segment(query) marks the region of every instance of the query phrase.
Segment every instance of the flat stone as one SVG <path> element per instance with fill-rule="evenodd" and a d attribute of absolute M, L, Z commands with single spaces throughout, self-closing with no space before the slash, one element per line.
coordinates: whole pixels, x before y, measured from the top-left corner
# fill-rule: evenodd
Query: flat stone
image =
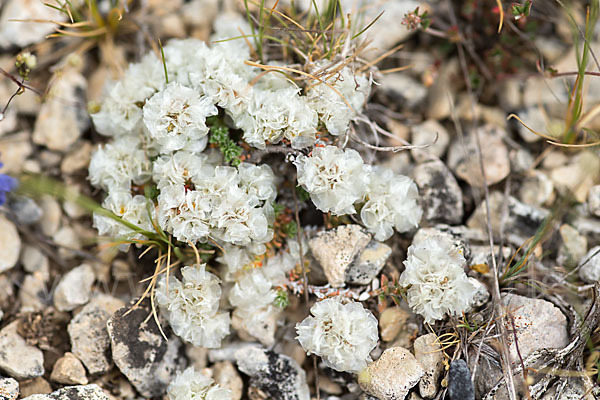
<path fill-rule="evenodd" d="M 44 196 L 40 202 L 40 206 L 43 212 L 43 215 L 40 221 L 40 227 L 44 235 L 52 237 L 58 230 L 60 226 L 61 219 L 62 213 L 61 208 L 58 202 L 54 199 L 48 196 Z"/>
<path fill-rule="evenodd" d="M 439 385 L 439 381 L 443 368 L 443 362 L 444 356 L 438 339 L 435 334 L 432 333 L 415 338 L 414 347 L 415 358 L 422 368 L 424 373 L 419 383 L 419 391 L 422 397 L 431 399 L 436 395 Z"/>
<path fill-rule="evenodd" d="M 227 361 L 236 362 L 236 353 L 240 350 L 250 348 L 257 348 L 262 349 L 262 347 L 259 343 L 255 342 L 249 342 L 235 341 L 237 342 L 224 343 L 222 347 L 218 349 L 212 349 L 208 350 L 208 358 L 211 363 L 222 361 Z"/>
<path fill-rule="evenodd" d="M 275 353 L 274 351 L 252 347 L 239 349 L 235 354 L 237 365 L 239 370 L 250 377 L 249 386 L 258 389 L 265 393 L 271 398 L 281 400 L 310 400 L 309 388 L 306 382 L 306 373 L 293 359 L 287 356 Z"/>
<path fill-rule="evenodd" d="M 506 136 L 506 132 L 500 128 L 493 125 L 489 124 L 478 128 L 480 142 L 486 181 L 487 185 L 490 186 L 502 181 L 510 172 L 510 161 L 508 155 L 508 151 L 502 137 Z M 471 132 L 462 139 L 457 137 L 450 146 L 448 153 L 448 165 L 457 176 L 473 186 L 479 187 L 483 186 L 483 179 L 480 166 L 477 147 L 477 141 L 475 132 Z"/>
<path fill-rule="evenodd" d="M 591 187 L 588 193 L 587 202 L 588 204 L 589 212 L 596 217 L 600 217 L 600 185 L 596 185 Z"/>
<path fill-rule="evenodd" d="M 26 197 L 18 196 L 9 202 L 9 206 L 11 210 L 15 215 L 18 223 L 24 225 L 29 225 L 39 221 L 41 218 L 43 213 L 40 207 L 36 203 L 33 199 Z"/>
<path fill-rule="evenodd" d="M 108 320 L 107 325 L 108 332 L 111 342 L 112 357 L 116 365 L 142 396 L 149 397 L 162 396 L 166 391 L 168 385 L 174 378 L 177 372 L 185 369 L 186 359 L 179 354 L 183 351 L 181 341 L 167 329 L 168 325 L 163 321 L 162 326 L 169 341 L 164 340 L 158 327 L 153 318 L 147 319 L 151 312 L 150 300 L 146 298 L 141 304 L 126 315 L 135 302 L 119 310 Z"/>
<path fill-rule="evenodd" d="M 93 268 L 87 264 L 83 264 L 73 269 L 66 274 L 57 285 L 54 295 L 54 304 L 57 309 L 61 311 L 70 311 L 79 306 L 86 304 L 89 300 L 92 286 L 95 280 Z"/>
<path fill-rule="evenodd" d="M 460 224 L 463 218 L 463 201 L 462 192 L 455 177 L 450 170 L 446 167 L 444 163 L 438 160 L 431 160 L 417 165 L 413 171 L 413 177 L 418 187 L 421 198 L 421 205 L 423 209 L 423 219 L 431 224 L 440 223 L 446 223 L 451 225 Z"/>
<path fill-rule="evenodd" d="M 121 300 L 105 294 L 98 294 L 75 315 L 68 325 L 68 331 L 70 338 L 72 352 L 76 356 L 83 362 L 90 374 L 96 374 L 107 373 L 113 365 L 110 356 L 110 340 L 106 326 L 108 319 L 118 310 L 126 306 Z"/>
<path fill-rule="evenodd" d="M 549 214 L 548 210 L 523 203 L 511 196 L 505 197 L 503 193 L 497 191 L 490 193 L 489 202 L 491 217 L 492 230 L 495 238 L 499 238 L 500 233 L 499 229 L 503 224 L 504 234 L 510 244 L 521 246 L 525 240 L 535 235 L 537 230 Z M 467 222 L 468 227 L 479 230 L 483 232 L 487 232 L 486 206 L 484 200 L 478 206 Z M 507 214 L 506 218 L 502 218 L 505 212 L 505 207 Z"/>
<path fill-rule="evenodd" d="M 580 279 L 585 282 L 591 284 L 595 283 L 600 280 L 600 246 L 595 246 L 586 253 L 581 259 L 578 274 Z"/>
<path fill-rule="evenodd" d="M 379 326 L 381 339 L 385 342 L 389 342 L 395 339 L 410 316 L 409 312 L 399 307 L 387 307 L 381 314 L 379 318 Z"/>
<path fill-rule="evenodd" d="M 415 161 L 420 162 L 432 159 L 439 159 L 444 155 L 448 146 L 450 139 L 449 134 L 445 127 L 435 120 L 430 119 L 411 127 L 411 144 L 417 146 L 428 145 L 430 146 L 420 149 L 412 149 L 411 154 Z"/>
<path fill-rule="evenodd" d="M 356 285 L 366 285 L 372 282 L 383 268 L 387 260 L 391 254 L 392 250 L 388 245 L 372 239 L 368 244 L 356 258 L 352 262 L 347 268 L 345 276 L 345 282 Z"/>
<path fill-rule="evenodd" d="M 321 232 L 309 241 L 309 246 L 313 255 L 322 267 L 329 283 L 334 287 L 339 287 L 344 286 L 346 277 L 347 270 L 350 265 L 367 246 L 371 240 L 371 235 L 367 233 L 358 225 L 342 225 L 337 228 L 327 231 Z"/>
<path fill-rule="evenodd" d="M 451 400 L 475 400 L 475 393 L 473 384 L 471 380 L 471 373 L 465 361 L 461 359 L 451 362 L 448 379 L 448 394 Z"/>
<path fill-rule="evenodd" d="M 14 224 L 3 215 L 0 215 L 0 232 L 2 232 L 2 240 L 0 240 L 0 273 L 4 272 L 14 267 L 18 261 L 21 248 L 21 241 L 17 230 Z"/>
<path fill-rule="evenodd" d="M 86 79 L 74 68 L 69 66 L 54 75 L 52 84 L 48 93 L 44 96 L 45 100 L 41 107 L 35 123 L 33 135 L 33 143 L 43 145 L 52 150 L 64 152 L 70 149 L 90 123 L 86 108 L 86 92 L 87 86 Z"/>
<path fill-rule="evenodd" d="M 358 380 L 361 389 L 367 393 L 381 400 L 401 400 L 405 399 L 410 389 L 416 385 L 424 374 L 424 370 L 419 364 L 416 359 L 407 349 L 400 347 L 393 347 L 384 351 L 378 360 L 368 365 L 366 369 L 359 373 Z"/>
<path fill-rule="evenodd" d="M 15 320 L 0 331 L 0 369 L 15 379 L 20 380 L 41 376 L 45 373 L 43 365 L 44 359 L 43 352 L 36 347 L 30 345 L 18 334 L 17 329 L 19 321 Z"/>
<path fill-rule="evenodd" d="M 569 343 L 566 318 L 559 308 L 547 301 L 540 299 L 534 299 L 514 294 L 506 294 L 503 298 L 503 303 L 514 319 L 514 329 L 508 321 L 506 328 L 512 331 L 516 328 L 516 335 L 520 356 L 524 359 L 536 350 L 545 349 L 562 349 Z M 509 335 L 507 339 L 510 354 L 513 362 L 518 362 L 519 358 L 514 341 L 514 335 Z"/>
<path fill-rule="evenodd" d="M 86 376 L 86 372 L 84 367 L 80 360 L 75 357 L 72 353 L 68 352 L 64 354 L 64 356 L 57 360 L 53 368 L 50 379 L 55 382 L 67 385 L 72 385 L 76 384 L 83 385 L 87 384 L 88 380 Z"/>
<path fill-rule="evenodd" d="M 443 63 L 432 86 L 428 90 L 427 98 L 426 115 L 428 119 L 441 120 L 451 116 L 455 103 L 456 83 L 461 76 L 460 66 L 457 59 L 452 59 L 447 62 Z"/>
<path fill-rule="evenodd" d="M 214 381 L 222 387 L 229 389 L 231 392 L 231 400 L 241 400 L 243 393 L 243 389 L 244 385 L 239 373 L 233 364 L 233 363 L 226 361 L 216 363 L 212 367 Z"/>
<path fill-rule="evenodd" d="M 558 252 L 557 263 L 570 269 L 577 265 L 587 252 L 587 238 L 570 225 L 564 223 L 559 230 L 562 242 Z"/>
<path fill-rule="evenodd" d="M 0 400 L 16 400 L 19 395 L 19 383 L 15 379 L 11 378 L 0 377 Z"/>
<path fill-rule="evenodd" d="M 600 157 L 595 152 L 589 151 L 581 151 L 574 156 L 567 165 L 555 168 L 548 174 L 558 190 L 562 191 L 566 190 L 570 191 L 577 201 L 582 203 L 586 201 L 588 194 L 591 189 L 600 179 Z"/>
<path fill-rule="evenodd" d="M 72 227 L 68 226 L 62 226 L 53 236 L 52 238 L 59 247 L 58 252 L 59 256 L 66 259 L 74 259 L 77 255 L 76 251 L 81 250 L 81 244 L 80 237 L 76 231 Z"/>
<path fill-rule="evenodd" d="M 49 394 L 35 394 L 25 398 L 24 400 L 109 400 L 112 398 L 96 384 L 89 384 L 91 385 L 79 386 L 73 386 L 65 387 Z"/>

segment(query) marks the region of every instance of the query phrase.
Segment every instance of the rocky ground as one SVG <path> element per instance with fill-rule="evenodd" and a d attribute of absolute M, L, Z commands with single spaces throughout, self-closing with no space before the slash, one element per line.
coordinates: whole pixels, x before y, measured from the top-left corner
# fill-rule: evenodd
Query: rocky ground
<path fill-rule="evenodd" d="M 244 333 L 231 335 L 221 349 L 202 349 L 184 343 L 165 326 L 166 342 L 151 314 L 150 300 L 127 312 L 147 287 L 141 281 L 153 274 L 152 258 L 135 248 L 125 253 L 98 240 L 90 215 L 77 203 L 48 196 L 30 198 L 11 194 L 0 212 L 0 399 L 106 399 L 161 398 L 174 375 L 190 364 L 232 391 L 232 399 L 304 399 L 308 396 L 324 399 L 511 399 L 504 382 L 509 377 L 518 399 L 599 399 L 600 237 L 600 154 L 597 146 L 562 147 L 565 126 L 573 122 L 569 110 L 570 85 L 574 84 L 581 35 L 572 27 L 571 15 L 580 28 L 585 27 L 584 8 L 579 2 L 564 8 L 551 0 L 534 1 L 530 15 L 515 19 L 507 5 L 502 35 L 496 32 L 500 18 L 495 1 L 433 1 L 391 1 L 379 7 L 386 12 L 369 32 L 373 46 L 386 50 L 404 41 L 404 47 L 381 62 L 376 87 L 365 113 L 395 136 L 374 138 L 379 146 L 394 146 L 406 142 L 427 147 L 397 152 L 364 151 L 364 157 L 413 178 L 419 187 L 424 214 L 418 231 L 394 236 L 382 244 L 355 224 L 327 230 L 310 238 L 312 284 L 344 285 L 358 295 L 363 292 L 379 322 L 380 343 L 371 355 L 374 360 L 359 376 L 333 371 L 305 353 L 295 339 L 294 325 L 308 315 L 304 296 L 293 296 L 278 325 L 275 344 L 266 348 Z M 214 18 L 222 12 L 243 12 L 243 2 L 208 0 L 143 1 L 124 16 L 123 28 L 113 41 L 66 37 L 45 39 L 57 24 L 12 21 L 18 19 L 65 21 L 65 16 L 35 0 L 4 0 L 0 5 L 0 67 L 16 78 L 15 57 L 24 50 L 34 53 L 39 60 L 25 88 L 0 115 L 0 173 L 18 177 L 25 173 L 41 173 L 55 178 L 79 192 L 99 199 L 101 194 L 87 182 L 87 169 L 93 149 L 106 140 L 93 130 L 87 107 L 100 98 L 104 81 L 119 76 L 129 61 L 139 60 L 156 42 L 147 38 L 208 38 Z M 447 236 L 464 251 L 470 279 L 479 289 L 467 317 L 452 317 L 432 325 L 426 324 L 401 301 L 396 304 L 382 286 L 399 278 L 410 242 L 436 234 Z M 597 143 L 600 119 L 595 117 L 600 94 L 599 67 L 591 56 L 585 81 L 583 120 L 578 122 L 575 144 Z M 430 12 L 432 27 L 410 30 L 399 22 L 418 5 Z M 20 88 L 7 75 L 0 78 L 0 108 Z M 550 137 L 543 138 L 508 116 L 514 113 L 532 129 Z M 600 43 L 594 35 L 588 45 L 600 55 Z M 501 363 L 503 341 L 511 363 Z M 521 258 L 522 268 L 512 269 Z"/>

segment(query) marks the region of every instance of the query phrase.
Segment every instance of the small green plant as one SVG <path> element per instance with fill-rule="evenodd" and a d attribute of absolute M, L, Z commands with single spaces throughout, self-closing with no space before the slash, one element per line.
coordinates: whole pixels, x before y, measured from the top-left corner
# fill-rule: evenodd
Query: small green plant
<path fill-rule="evenodd" d="M 243 149 L 231 139 L 229 127 L 219 118 L 216 116 L 207 118 L 207 124 L 210 128 L 211 135 L 210 133 L 209 143 L 217 145 L 224 157 L 225 162 L 234 166 L 238 166 L 241 162 L 240 156 L 242 155 Z"/>

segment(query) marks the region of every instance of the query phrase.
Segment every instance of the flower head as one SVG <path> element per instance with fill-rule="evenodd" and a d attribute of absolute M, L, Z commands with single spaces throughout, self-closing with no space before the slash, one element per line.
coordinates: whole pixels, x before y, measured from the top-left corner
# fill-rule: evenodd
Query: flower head
<path fill-rule="evenodd" d="M 399 283 L 403 286 L 408 287 L 407 295 L 409 306 L 417 313 L 423 316 L 428 323 L 441 319 L 447 314 L 460 314 L 468 308 L 475 293 L 476 289 L 469 280 L 463 269 L 466 261 L 459 249 L 455 247 L 450 239 L 442 236 L 428 238 L 417 244 L 409 246 L 407 258 L 404 262 L 406 268 L 400 278 Z"/>
<path fill-rule="evenodd" d="M 167 391 L 169 400 L 231 400 L 231 393 L 228 389 L 222 388 L 210 378 L 194 370 L 194 367 L 189 367 L 181 373 L 178 373 L 174 380 L 169 385 Z"/>
<path fill-rule="evenodd" d="M 376 239 L 381 241 L 389 238 L 393 233 L 394 228 L 399 232 L 405 232 L 417 226 L 422 216 L 422 210 L 418 204 L 418 188 L 414 181 L 408 177 L 395 174 L 389 169 L 378 167 L 373 167 L 369 174 L 370 180 L 367 191 L 367 201 L 362 208 L 360 213 L 361 219 L 369 231 L 373 233 Z"/>
<path fill-rule="evenodd" d="M 358 152 L 352 149 L 343 150 L 334 146 L 316 147 L 310 156 L 300 155 L 295 162 L 298 174 L 298 182 L 310 195 L 312 201 L 319 210 L 337 215 L 351 214 L 355 213 L 354 204 L 365 196 L 365 189 L 368 177 L 361 157 Z"/>
<path fill-rule="evenodd" d="M 229 332 L 229 325 L 230 321 L 229 314 L 218 312 L 221 289 L 218 278 L 206 270 L 204 264 L 200 265 L 182 267 L 182 281 L 174 277 L 169 277 L 168 286 L 166 276 L 162 276 L 157 286 L 156 297 L 158 303 L 162 310 L 166 313 L 168 321 L 176 335 L 196 346 L 215 348 L 220 347 L 221 341 Z"/>
<path fill-rule="evenodd" d="M 377 319 L 359 303 L 353 301 L 343 304 L 340 296 L 323 300 L 315 304 L 310 311 L 313 316 L 309 316 L 296 326 L 297 338 L 305 351 L 321 356 L 327 366 L 339 371 L 358 372 L 367 366 L 367 361 L 371 361 L 369 354 L 377 345 L 378 337 L 378 326 Z"/>

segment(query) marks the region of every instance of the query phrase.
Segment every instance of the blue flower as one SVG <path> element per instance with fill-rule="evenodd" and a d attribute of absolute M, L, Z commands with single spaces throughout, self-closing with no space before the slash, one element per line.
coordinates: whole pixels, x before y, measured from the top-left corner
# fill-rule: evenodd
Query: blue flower
<path fill-rule="evenodd" d="M 0 205 L 4 204 L 6 200 L 6 194 L 16 188 L 18 184 L 18 182 L 16 178 L 4 174 L 0 174 Z M 0 161 L 0 169 L 3 165 Z"/>

